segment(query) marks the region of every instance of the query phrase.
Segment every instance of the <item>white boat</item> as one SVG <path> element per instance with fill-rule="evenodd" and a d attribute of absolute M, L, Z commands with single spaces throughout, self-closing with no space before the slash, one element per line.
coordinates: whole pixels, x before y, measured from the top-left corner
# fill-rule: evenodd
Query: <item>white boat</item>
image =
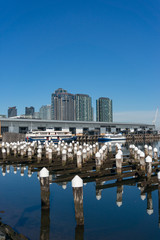
<path fill-rule="evenodd" d="M 38 141 L 42 142 L 49 141 L 49 142 L 51 141 L 57 143 L 64 140 L 64 141 L 69 142 L 75 140 L 76 140 L 76 136 L 73 136 L 71 132 L 67 131 L 56 131 L 53 129 L 46 129 L 45 131 L 39 130 L 33 130 L 27 133 L 26 136 L 25 140 L 30 142 L 34 141 Z"/>
<path fill-rule="evenodd" d="M 126 137 L 120 133 L 118 134 L 106 134 L 102 135 L 98 138 L 98 142 L 102 142 L 113 141 L 117 142 L 120 141 L 125 141 L 126 139 Z"/>

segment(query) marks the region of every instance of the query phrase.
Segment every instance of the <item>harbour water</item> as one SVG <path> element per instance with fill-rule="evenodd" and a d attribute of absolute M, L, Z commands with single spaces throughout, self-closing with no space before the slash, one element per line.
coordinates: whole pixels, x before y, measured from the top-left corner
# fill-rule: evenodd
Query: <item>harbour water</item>
<path fill-rule="evenodd" d="M 83 188 L 83 203 L 76 207 L 73 191 L 70 179 L 75 176 L 74 164 L 70 164 L 68 168 L 57 165 L 57 170 L 56 168 L 49 173 L 49 181 L 44 183 L 39 174 L 40 169 L 35 165 L 30 175 L 30 166 L 26 164 L 20 165 L 17 162 L 16 165 L 1 165 L 0 184 L 1 193 L 0 200 L 0 227 L 4 224 L 8 224 L 16 233 L 24 235 L 22 239 L 42 240 L 57 239 L 74 239 L 79 240 L 105 239 L 109 240 L 124 239 L 153 239 L 155 240 L 160 238 L 160 187 L 159 182 L 155 180 L 156 184 L 148 185 L 144 190 L 144 182 L 146 183 L 146 178 L 137 179 L 135 176 L 126 178 L 112 179 L 106 181 L 104 174 L 97 177 L 92 177 L 96 170 L 92 163 L 83 170 L 83 166 L 79 172 L 82 177 L 84 183 Z M 128 145 L 122 147 L 124 153 L 129 154 Z M 78 225 L 79 218 L 83 218 L 84 225 Z M 155 142 L 151 144 L 159 149 L 160 143 Z M 87 177 L 86 172 L 91 176 Z M 139 143 L 139 148 L 143 147 Z"/>

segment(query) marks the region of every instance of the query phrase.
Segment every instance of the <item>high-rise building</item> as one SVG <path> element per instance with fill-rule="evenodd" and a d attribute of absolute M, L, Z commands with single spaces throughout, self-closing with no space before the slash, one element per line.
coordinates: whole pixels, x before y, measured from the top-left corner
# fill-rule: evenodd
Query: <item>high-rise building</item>
<path fill-rule="evenodd" d="M 40 116 L 39 112 L 34 112 L 34 116 L 33 116 L 35 119 L 39 119 L 40 118 L 39 114 Z"/>
<path fill-rule="evenodd" d="M 11 117 L 17 116 L 17 110 L 16 106 L 12 107 L 9 107 L 8 110 L 8 118 Z"/>
<path fill-rule="evenodd" d="M 112 105 L 112 100 L 108 98 L 100 97 L 102 98 L 97 99 L 96 102 L 96 120 L 102 122 L 112 122 L 113 120 Z"/>
<path fill-rule="evenodd" d="M 33 116 L 34 116 L 34 114 L 35 110 L 33 106 L 29 107 L 25 107 L 25 115 L 30 116 L 28 115 Z"/>
<path fill-rule="evenodd" d="M 51 105 L 44 105 L 40 108 L 39 112 L 39 116 L 41 119 L 50 120 L 51 120 Z"/>
<path fill-rule="evenodd" d="M 69 93 L 65 90 L 61 88 L 60 88 L 56 90 L 55 93 L 52 94 L 51 99 L 51 118 L 54 120 L 71 120 L 71 121 L 75 120 L 75 99 L 74 95 Z"/>
<path fill-rule="evenodd" d="M 76 94 L 75 97 L 75 104 L 76 120 L 79 121 L 93 121 L 93 110 L 91 101 L 91 97 L 88 95 L 80 94 Z"/>

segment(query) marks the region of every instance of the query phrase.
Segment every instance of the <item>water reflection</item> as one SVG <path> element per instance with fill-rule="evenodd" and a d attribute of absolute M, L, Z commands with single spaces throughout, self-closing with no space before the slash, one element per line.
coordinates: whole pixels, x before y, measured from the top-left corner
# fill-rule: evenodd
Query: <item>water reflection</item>
<path fill-rule="evenodd" d="M 153 192 L 158 189 L 158 226 L 160 226 L 160 183 L 157 177 L 157 173 L 159 170 L 159 165 L 157 165 L 153 162 L 152 164 L 148 163 L 143 170 L 137 162 L 131 163 L 126 160 L 128 156 L 124 156 L 124 160 L 122 168 L 120 172 L 117 172 L 116 167 L 116 161 L 112 159 L 115 155 L 113 153 L 109 153 L 109 157 L 113 161 L 104 161 L 100 168 L 97 172 L 95 160 L 91 159 L 82 163 L 81 169 L 77 165 L 77 159 L 73 159 L 70 161 L 65 160 L 65 164 L 60 158 L 51 163 L 45 161 L 25 163 L 17 165 L 9 165 L 9 163 L 3 163 L 1 166 L 3 176 L 5 176 L 11 172 L 12 166 L 14 174 L 20 174 L 20 176 L 24 178 L 26 170 L 29 179 L 35 171 L 38 176 L 41 195 L 41 211 L 40 238 L 42 240 L 50 240 L 50 231 L 54 231 L 50 225 L 50 184 L 52 183 L 62 185 L 63 190 L 68 189 L 67 185 L 77 173 L 83 180 L 84 184 L 94 182 L 95 184 L 95 194 L 96 198 L 100 203 L 103 199 L 103 195 L 102 192 L 108 189 L 116 189 L 115 204 L 122 209 L 124 204 L 123 202 L 124 194 L 123 195 L 124 186 L 135 186 L 140 189 L 139 195 L 146 205 L 146 211 L 148 215 L 153 215 L 154 211 L 153 204 Z M 85 224 L 86 226 L 84 207 L 84 191 L 83 187 L 77 188 L 72 187 L 72 194 L 74 206 L 75 222 L 76 220 L 75 232 L 74 236 L 76 240 L 84 239 L 85 233 Z M 41 176 L 40 171 L 45 167 L 49 170 L 48 176 Z M 18 168 L 20 171 L 17 172 Z"/>

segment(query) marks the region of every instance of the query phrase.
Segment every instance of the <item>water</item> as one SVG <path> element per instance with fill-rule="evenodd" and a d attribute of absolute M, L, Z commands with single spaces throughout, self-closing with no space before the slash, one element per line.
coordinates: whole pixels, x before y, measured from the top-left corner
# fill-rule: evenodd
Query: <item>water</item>
<path fill-rule="evenodd" d="M 53 184 L 45 185 L 45 189 L 40 183 L 40 180 L 36 177 L 39 170 L 34 167 L 34 172 L 30 178 L 28 176 L 28 168 L 24 169 L 24 176 L 21 176 L 21 170 L 23 173 L 23 166 L 18 169 L 16 174 L 14 174 L 14 166 L 10 166 L 10 172 L 4 176 L 0 173 L 0 187 L 1 191 L 0 198 L 0 222 L 4 223 L 10 226 L 15 232 L 23 234 L 26 238 L 35 240 L 38 239 L 44 240 L 53 239 L 88 239 L 105 239 L 109 240 L 120 239 L 153 239 L 155 240 L 160 238 L 159 219 L 159 214 L 160 208 L 159 201 L 158 184 L 152 184 L 152 187 L 147 186 L 148 193 L 141 195 L 144 180 L 137 182 L 137 178 L 133 178 L 127 182 L 123 181 L 123 185 L 118 185 L 116 180 L 112 180 L 107 182 L 102 182 L 98 177 L 91 183 L 89 178 L 84 178 L 85 185 L 83 187 L 83 209 L 79 208 L 82 217 L 84 214 L 84 226 L 77 226 L 75 216 L 75 211 L 73 193 L 70 181 L 55 183 L 53 182 L 60 178 L 63 171 L 63 167 L 57 170 L 52 172 Z M 74 176 L 73 168 L 69 168 L 70 174 L 63 173 L 65 177 Z M 41 205 L 41 195 L 45 200 L 48 208 Z M 153 207 L 153 213 L 149 215 L 152 211 L 147 211 L 147 201 L 148 203 L 148 209 Z M 4 166 L 0 166 L 3 173 L 5 170 Z M 156 142 L 152 146 L 158 146 Z M 126 153 L 129 151 L 125 148 Z"/>

